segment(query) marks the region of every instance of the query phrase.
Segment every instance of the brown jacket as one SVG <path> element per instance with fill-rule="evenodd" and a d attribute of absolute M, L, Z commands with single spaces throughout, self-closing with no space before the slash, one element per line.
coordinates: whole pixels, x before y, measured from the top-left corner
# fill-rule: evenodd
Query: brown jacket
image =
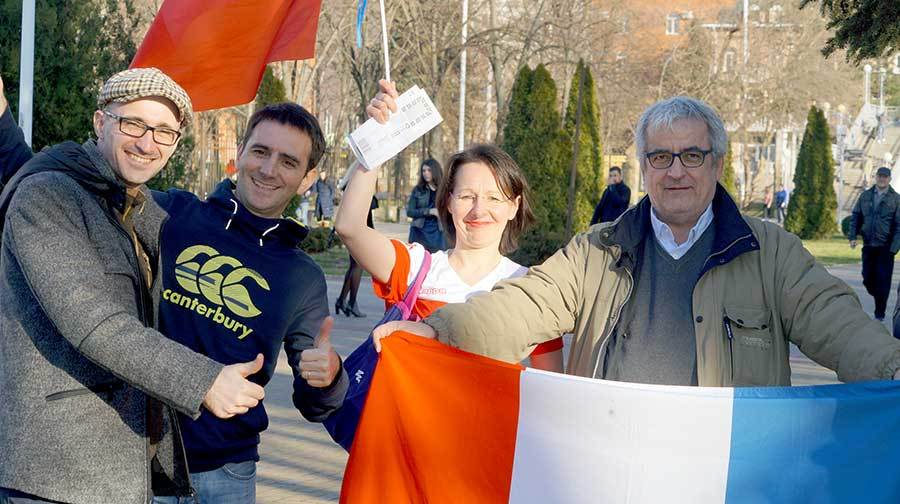
<path fill-rule="evenodd" d="M 835 371 L 842 381 L 890 379 L 900 366 L 900 346 L 883 325 L 866 316 L 853 290 L 818 264 L 796 236 L 773 224 L 741 216 L 734 202 L 720 186 L 713 201 L 715 243 L 693 292 L 693 313 L 696 337 L 698 376 L 700 386 L 790 385 L 789 340 L 814 361 Z M 649 222 L 650 202 L 646 197 L 615 222 L 597 225 L 573 238 L 567 246 L 522 277 L 499 283 L 491 293 L 474 297 L 464 304 L 447 305 L 424 321 L 436 329 L 440 341 L 468 351 L 512 362 L 523 360 L 536 345 L 568 332 L 574 333 L 566 373 L 597 377 L 608 339 L 630 297 L 633 285 L 632 269 L 643 239 L 652 232 Z M 636 307 L 635 316 L 641 316 L 641 307 Z"/>

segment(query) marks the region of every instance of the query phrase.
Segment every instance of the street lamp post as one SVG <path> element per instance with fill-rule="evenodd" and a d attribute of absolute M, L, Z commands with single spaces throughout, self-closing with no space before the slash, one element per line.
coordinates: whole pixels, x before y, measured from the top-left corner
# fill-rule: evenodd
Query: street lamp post
<path fill-rule="evenodd" d="M 20 69 L 19 114 L 19 125 L 23 132 L 26 143 L 31 147 L 32 144 L 33 110 L 34 53 L 35 49 L 35 0 L 23 0 L 22 14 Z"/>
<path fill-rule="evenodd" d="M 879 87 L 879 114 L 885 114 L 884 93 L 884 88 L 886 73 L 886 68 L 882 67 L 879 70 L 879 76 L 880 80 Z"/>
<path fill-rule="evenodd" d="M 460 57 L 460 91 L 459 114 L 458 145 L 458 151 L 464 148 L 465 133 L 466 81 L 467 50 L 466 48 L 467 38 L 468 10 L 468 0 L 462 0 L 462 28 L 461 33 L 462 49 Z"/>
<path fill-rule="evenodd" d="M 871 79 L 872 67 L 869 63 L 864 66 L 864 108 L 866 112 L 868 112 L 871 104 Z"/>
<path fill-rule="evenodd" d="M 838 195 L 837 193 L 838 203 L 837 222 L 839 230 L 843 219 L 843 205 L 844 207 L 843 193 L 844 183 L 843 172 L 845 149 L 845 145 L 847 133 L 847 128 L 845 124 L 845 115 L 846 107 L 841 103 L 838 107 L 838 116 L 839 122 L 837 130 L 838 152 Z"/>

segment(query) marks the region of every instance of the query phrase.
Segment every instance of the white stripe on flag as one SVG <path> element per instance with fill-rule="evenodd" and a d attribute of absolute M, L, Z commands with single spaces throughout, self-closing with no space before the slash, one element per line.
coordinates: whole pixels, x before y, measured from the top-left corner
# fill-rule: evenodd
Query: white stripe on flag
<path fill-rule="evenodd" d="M 556 502 L 687 503 L 725 502 L 732 420 L 733 390 L 633 384 L 580 378 L 528 369 L 521 374 L 518 430 L 510 497 L 512 503 Z"/>

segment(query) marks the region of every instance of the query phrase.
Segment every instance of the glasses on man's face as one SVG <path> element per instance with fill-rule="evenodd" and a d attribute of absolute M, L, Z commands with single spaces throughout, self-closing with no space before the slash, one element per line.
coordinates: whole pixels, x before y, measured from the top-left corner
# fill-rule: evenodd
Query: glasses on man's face
<path fill-rule="evenodd" d="M 463 191 L 459 193 L 452 193 L 451 198 L 458 204 L 467 207 L 473 207 L 477 201 L 481 200 L 482 204 L 489 208 L 498 208 L 510 201 L 510 200 L 497 194 L 491 194 L 479 195 L 473 192 L 467 191 Z"/>
<path fill-rule="evenodd" d="M 128 136 L 135 138 L 140 138 L 144 136 L 147 131 L 151 131 L 153 140 L 160 145 L 169 146 L 174 145 L 181 136 L 181 132 L 170 128 L 162 127 L 152 127 L 140 120 L 132 118 L 123 117 L 103 109 L 104 114 L 118 121 L 120 132 Z"/>
<path fill-rule="evenodd" d="M 706 156 L 712 152 L 712 150 L 688 149 L 680 152 L 673 152 L 661 150 L 651 152 L 646 154 L 646 159 L 652 168 L 661 170 L 670 168 L 673 163 L 675 158 L 678 157 L 685 168 L 695 168 L 703 165 Z"/>

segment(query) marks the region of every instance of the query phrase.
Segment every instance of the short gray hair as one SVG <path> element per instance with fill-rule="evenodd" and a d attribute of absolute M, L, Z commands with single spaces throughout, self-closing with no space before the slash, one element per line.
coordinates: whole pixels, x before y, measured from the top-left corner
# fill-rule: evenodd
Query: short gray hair
<path fill-rule="evenodd" d="M 671 129 L 676 121 L 694 119 L 702 121 L 706 124 L 712 151 L 717 160 L 724 158 L 728 149 L 728 138 L 723 121 L 711 106 L 701 100 L 684 96 L 676 96 L 657 102 L 646 109 L 641 116 L 637 124 L 635 136 L 637 157 L 642 167 L 645 160 L 648 133 L 652 130 Z"/>

